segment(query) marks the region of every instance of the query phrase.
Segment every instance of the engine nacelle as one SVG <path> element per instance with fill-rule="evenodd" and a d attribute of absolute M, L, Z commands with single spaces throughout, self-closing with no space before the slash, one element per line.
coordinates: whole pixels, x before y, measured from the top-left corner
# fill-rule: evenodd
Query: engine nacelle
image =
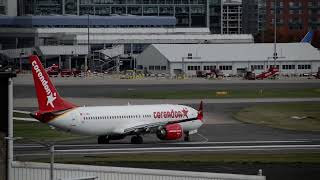
<path fill-rule="evenodd" d="M 160 128 L 156 133 L 157 137 L 161 140 L 176 140 L 182 137 L 183 133 L 183 130 L 180 124 L 170 124 L 164 127 L 165 128 Z"/>

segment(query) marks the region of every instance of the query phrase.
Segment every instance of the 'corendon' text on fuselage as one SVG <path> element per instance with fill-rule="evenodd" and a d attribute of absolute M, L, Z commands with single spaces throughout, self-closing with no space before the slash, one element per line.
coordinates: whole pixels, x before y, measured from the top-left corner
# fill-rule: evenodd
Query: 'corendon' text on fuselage
<path fill-rule="evenodd" d="M 167 111 L 163 111 L 153 112 L 154 117 L 155 119 L 160 118 L 182 118 L 187 117 L 188 119 L 188 114 L 187 116 L 188 110 L 184 109 L 181 111 L 173 111 L 175 110 Z"/>

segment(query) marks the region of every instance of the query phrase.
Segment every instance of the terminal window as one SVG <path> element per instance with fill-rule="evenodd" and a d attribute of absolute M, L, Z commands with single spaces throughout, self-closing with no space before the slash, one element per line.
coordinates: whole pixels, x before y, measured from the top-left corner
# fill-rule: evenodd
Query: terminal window
<path fill-rule="evenodd" d="M 298 69 L 311 69 L 311 65 L 298 65 Z"/>
<path fill-rule="evenodd" d="M 204 70 L 211 70 L 216 69 L 216 66 L 203 66 Z"/>
<path fill-rule="evenodd" d="M 295 65 L 282 65 L 282 69 L 295 69 Z"/>
<path fill-rule="evenodd" d="M 222 70 L 232 70 L 232 66 L 226 65 L 222 65 L 224 66 L 219 66 L 219 69 Z"/>
<path fill-rule="evenodd" d="M 270 68 L 273 68 L 274 66 L 275 65 L 270 65 Z M 279 69 L 279 65 L 276 65 L 276 68 Z M 267 65 L 267 67 L 268 67 L 268 66 Z"/>
<path fill-rule="evenodd" d="M 200 66 L 188 66 L 188 70 L 200 70 Z"/>
<path fill-rule="evenodd" d="M 263 70 L 264 68 L 264 66 L 262 65 L 251 65 L 251 69 L 254 70 Z"/>
<path fill-rule="evenodd" d="M 155 70 L 160 70 L 160 66 L 155 66 Z"/>

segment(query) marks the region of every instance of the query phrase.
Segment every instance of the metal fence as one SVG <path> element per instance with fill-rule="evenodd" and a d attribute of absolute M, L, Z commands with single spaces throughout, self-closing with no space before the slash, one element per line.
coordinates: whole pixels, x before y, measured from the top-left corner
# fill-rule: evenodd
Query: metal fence
<path fill-rule="evenodd" d="M 151 169 L 129 168 L 116 167 L 96 166 L 82 165 L 60 164 L 54 164 L 54 179 L 60 180 L 73 179 L 88 179 L 111 180 L 169 180 L 206 180 L 210 179 L 215 180 L 266 180 L 266 177 L 262 176 L 254 175 L 241 175 L 233 174 L 211 173 L 195 172 L 179 171 L 165 170 Z M 14 180 L 49 180 L 50 172 L 49 164 L 45 163 L 25 162 L 20 162 L 16 161 L 12 163 L 13 167 L 13 174 Z"/>

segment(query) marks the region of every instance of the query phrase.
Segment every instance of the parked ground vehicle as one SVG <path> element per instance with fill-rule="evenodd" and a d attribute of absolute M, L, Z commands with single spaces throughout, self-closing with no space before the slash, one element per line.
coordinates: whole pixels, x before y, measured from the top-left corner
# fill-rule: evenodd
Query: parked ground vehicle
<path fill-rule="evenodd" d="M 63 69 L 63 71 L 62 69 L 60 73 L 61 77 L 68 77 L 72 76 L 72 71 L 68 69 Z"/>
<path fill-rule="evenodd" d="M 251 71 L 246 71 L 246 73 L 244 75 L 244 79 L 249 80 L 255 80 L 256 78 L 255 73 Z"/>
<path fill-rule="evenodd" d="M 201 77 L 212 78 L 216 78 L 223 77 L 224 75 L 219 69 L 213 68 L 213 69 L 201 71 L 197 71 L 196 73 L 197 77 Z"/>
<path fill-rule="evenodd" d="M 81 72 L 81 70 L 78 70 L 74 68 L 72 70 L 72 75 L 75 77 L 80 76 Z"/>
<path fill-rule="evenodd" d="M 317 73 L 313 75 L 316 79 L 320 79 L 320 68 L 319 66 L 318 71 Z"/>
<path fill-rule="evenodd" d="M 47 68 L 46 70 L 48 74 L 50 77 L 54 76 L 58 76 L 59 72 L 59 66 L 55 64 L 53 64 L 53 65 Z"/>

